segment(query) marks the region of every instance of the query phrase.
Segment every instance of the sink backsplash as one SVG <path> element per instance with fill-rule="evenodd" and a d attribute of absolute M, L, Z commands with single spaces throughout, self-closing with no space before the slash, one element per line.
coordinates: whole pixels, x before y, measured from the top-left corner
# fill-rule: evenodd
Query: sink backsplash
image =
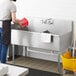
<path fill-rule="evenodd" d="M 57 34 L 63 34 L 72 30 L 72 21 L 59 19 L 48 18 L 44 18 L 34 17 L 33 19 L 32 17 L 29 21 L 29 24 L 28 29 L 31 31 L 38 32 L 42 32 L 48 30 L 50 32 Z"/>

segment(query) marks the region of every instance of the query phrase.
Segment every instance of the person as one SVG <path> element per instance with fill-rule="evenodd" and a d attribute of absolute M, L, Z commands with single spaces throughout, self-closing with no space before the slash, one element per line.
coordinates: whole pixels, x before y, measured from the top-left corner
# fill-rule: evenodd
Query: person
<path fill-rule="evenodd" d="M 16 17 L 16 7 L 14 3 L 12 2 L 15 1 L 16 3 L 16 0 L 2 0 L 0 4 L 0 59 L 1 63 L 6 63 L 7 52 L 9 44 L 10 44 L 11 38 L 11 21 L 13 21 L 13 22 L 18 24 L 21 25 L 21 24 L 17 18 Z"/>

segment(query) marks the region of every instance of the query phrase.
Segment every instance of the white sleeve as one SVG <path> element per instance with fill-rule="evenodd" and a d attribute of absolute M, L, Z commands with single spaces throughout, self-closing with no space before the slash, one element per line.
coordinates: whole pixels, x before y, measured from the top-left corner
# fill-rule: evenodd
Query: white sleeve
<path fill-rule="evenodd" d="M 10 11 L 12 12 L 16 12 L 16 6 L 13 2 L 11 5 L 11 7 Z"/>

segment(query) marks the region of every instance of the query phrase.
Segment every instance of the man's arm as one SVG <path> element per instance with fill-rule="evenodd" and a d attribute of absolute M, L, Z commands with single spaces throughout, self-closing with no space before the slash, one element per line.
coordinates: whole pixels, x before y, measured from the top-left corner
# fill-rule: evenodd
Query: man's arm
<path fill-rule="evenodd" d="M 16 18 L 16 12 L 12 12 L 11 15 L 12 15 L 12 19 L 13 23 L 21 25 L 22 24 L 18 21 L 20 20 Z"/>

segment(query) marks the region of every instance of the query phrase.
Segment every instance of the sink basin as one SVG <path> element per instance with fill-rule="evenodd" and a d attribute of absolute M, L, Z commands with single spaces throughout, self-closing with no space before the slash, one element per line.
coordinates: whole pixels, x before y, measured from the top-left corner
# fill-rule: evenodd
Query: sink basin
<path fill-rule="evenodd" d="M 28 28 L 27 27 L 23 28 L 20 28 L 20 25 L 12 24 L 11 27 L 11 29 L 21 30 L 28 31 Z"/>

